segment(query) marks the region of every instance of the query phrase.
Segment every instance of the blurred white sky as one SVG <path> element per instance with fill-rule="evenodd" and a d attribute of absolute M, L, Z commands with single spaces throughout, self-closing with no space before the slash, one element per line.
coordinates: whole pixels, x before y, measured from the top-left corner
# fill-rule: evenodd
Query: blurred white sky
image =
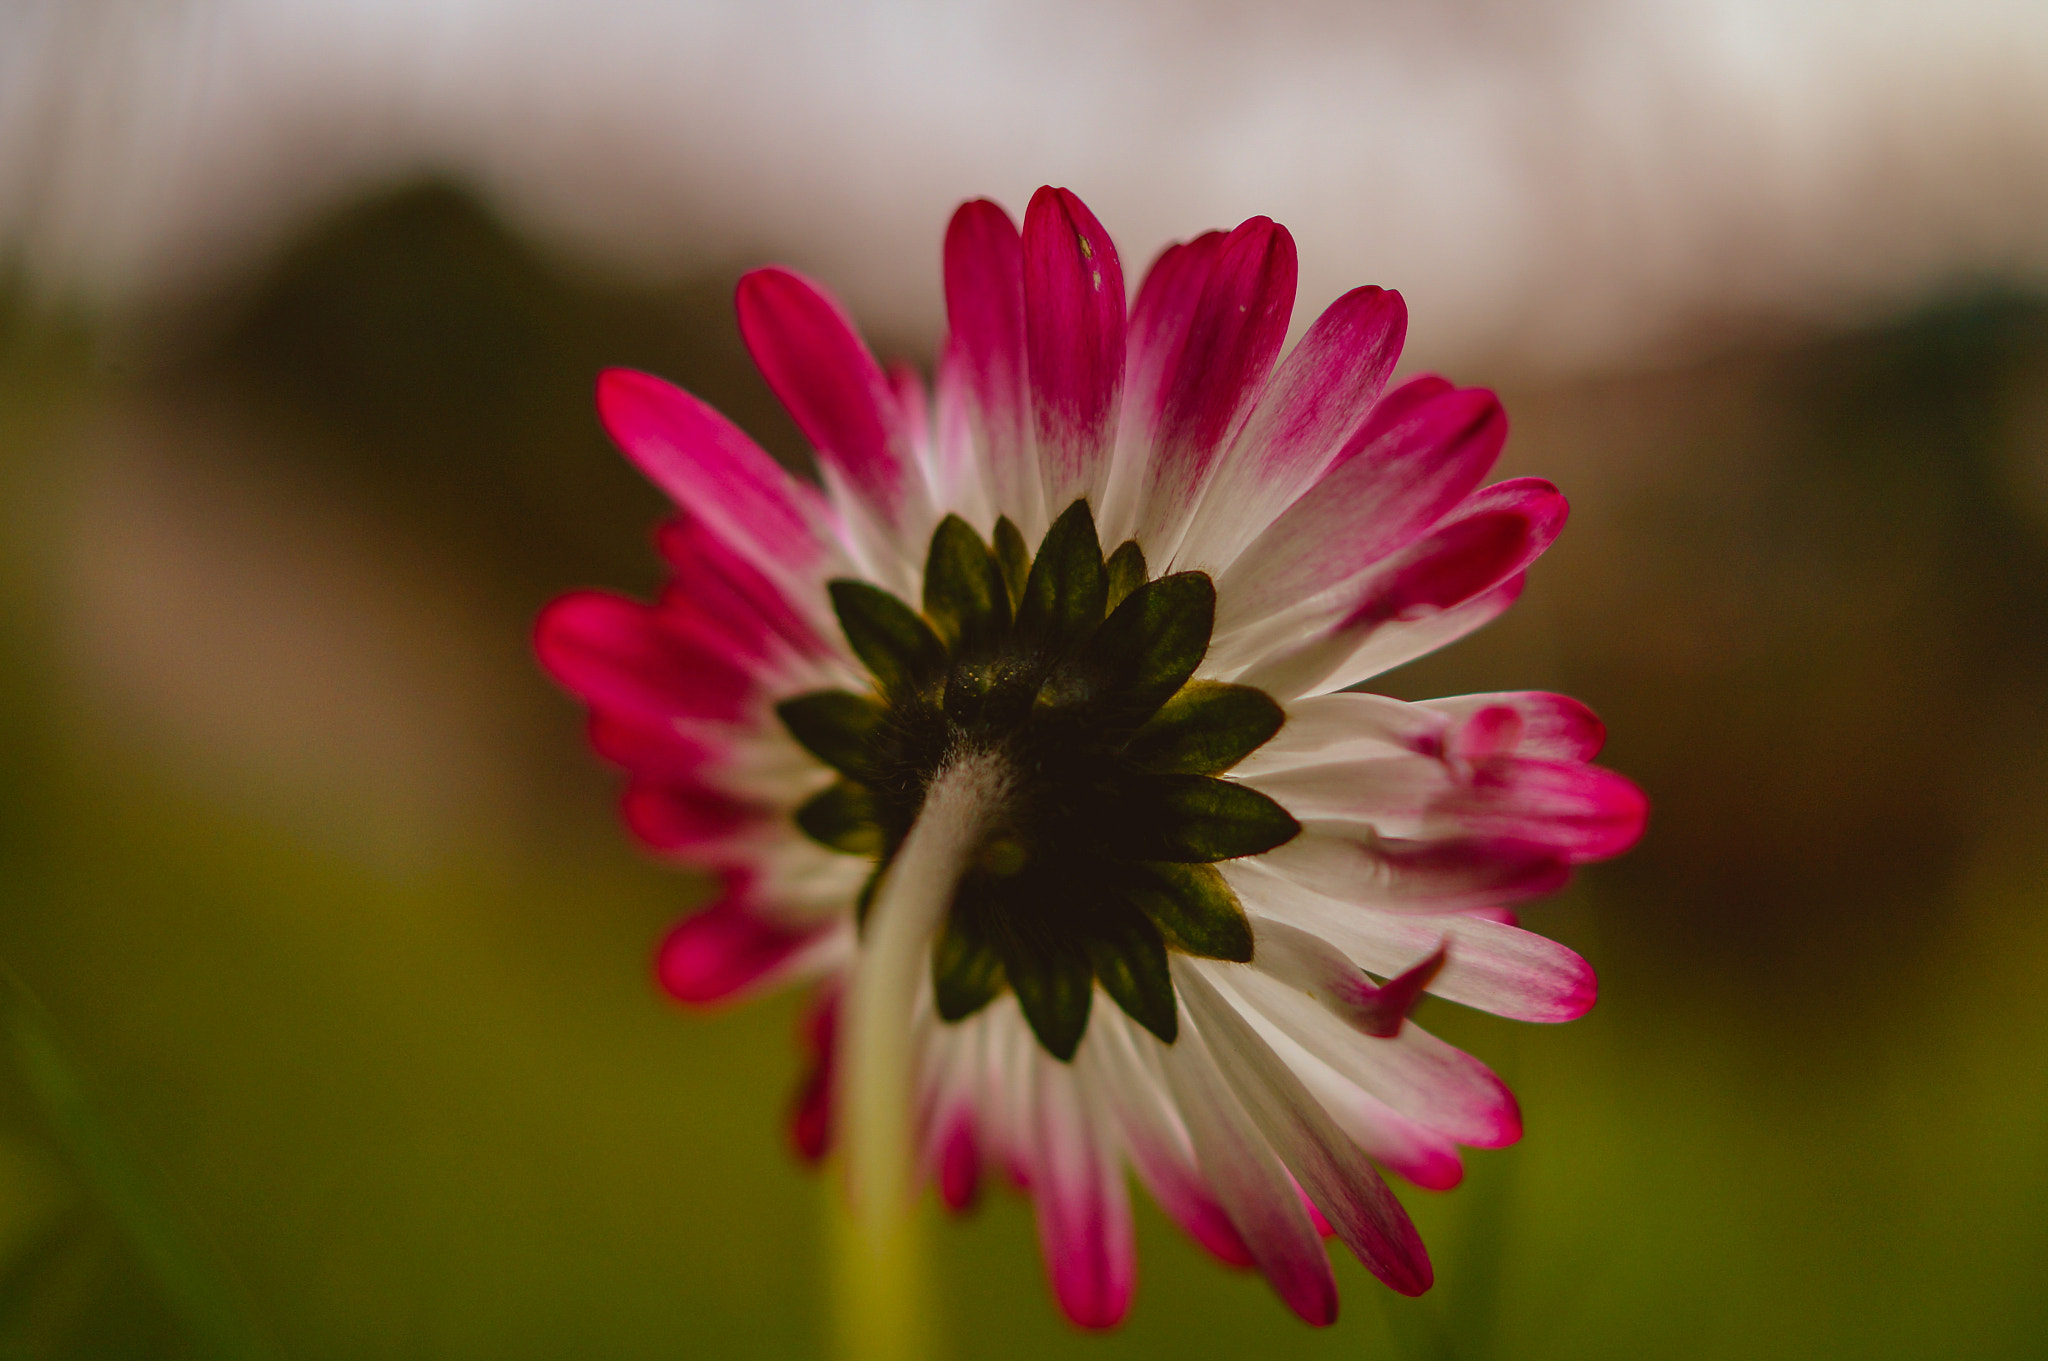
<path fill-rule="evenodd" d="M 874 327 L 925 335 L 939 325 L 937 241 L 954 202 L 987 193 L 1018 209 L 1041 181 L 1080 191 L 1122 243 L 1133 275 L 1164 241 L 1262 212 L 1289 224 L 1302 244 L 1304 316 L 1355 282 L 1383 282 L 1409 295 L 1417 358 L 1559 371 L 1623 365 L 1671 353 L 1726 324 L 1874 313 L 1976 276 L 2048 280 L 2048 4 L 2040 0 L 1693 0 L 1418 0 L 1165 3 L 1161 0 L 749 0 L 0 0 L 0 244 L 40 286 L 120 307 L 205 285 L 337 197 L 430 168 L 469 178 L 521 225 L 578 253 L 660 274 L 775 257 L 826 277 Z"/>

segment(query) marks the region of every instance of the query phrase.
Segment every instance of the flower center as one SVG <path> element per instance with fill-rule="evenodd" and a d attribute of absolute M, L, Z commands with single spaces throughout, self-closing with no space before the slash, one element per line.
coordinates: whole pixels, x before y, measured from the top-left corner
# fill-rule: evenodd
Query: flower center
<path fill-rule="evenodd" d="M 1010 792 L 956 891 L 932 959 L 937 1008 L 943 1020 L 961 1021 L 1009 988 L 1047 1051 L 1070 1060 L 1085 1032 L 1095 982 L 1135 1020 L 1170 1044 L 1178 1031 L 1167 951 L 1241 961 L 1252 957 L 1250 924 L 1214 862 L 1266 852 L 1296 836 L 1300 825 L 1269 797 L 1218 777 L 1270 738 L 1284 722 L 1280 706 L 1257 688 L 1190 679 L 1206 652 L 1213 624 L 1215 588 L 1205 573 L 1185 572 L 1148 580 L 1142 550 L 1127 541 L 1105 560 L 1087 502 L 1077 500 L 1048 531 L 1034 559 L 1011 521 L 999 520 L 992 547 L 956 515 L 935 530 L 924 571 L 922 611 L 862 580 L 833 580 L 828 589 L 849 644 L 875 679 L 873 692 L 818 691 L 783 702 L 777 713 L 794 738 L 842 777 L 796 812 L 803 832 L 832 849 L 878 859 L 859 911 L 916 820 L 933 777 L 954 757 L 984 753 L 1005 764 Z"/>

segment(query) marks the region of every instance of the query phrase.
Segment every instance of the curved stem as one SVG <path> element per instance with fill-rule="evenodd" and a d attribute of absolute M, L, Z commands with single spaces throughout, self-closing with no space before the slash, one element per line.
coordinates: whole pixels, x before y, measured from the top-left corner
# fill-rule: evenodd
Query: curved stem
<path fill-rule="evenodd" d="M 916 1010 L 935 936 L 1007 790 L 1006 770 L 994 756 L 979 754 L 954 759 L 933 779 L 912 829 L 893 859 L 872 903 L 848 993 L 839 1128 L 843 1131 L 851 1215 L 834 1207 L 838 1349 L 851 1361 L 919 1361 L 931 1348 L 917 1223 L 912 1216 Z"/>
<path fill-rule="evenodd" d="M 849 1188 L 857 1218 L 879 1239 L 892 1229 L 910 1208 L 915 1006 L 924 983 L 931 947 L 958 886 L 1007 790 L 1007 775 L 999 759 L 982 752 L 957 758 L 941 769 L 929 787 L 917 819 L 889 867 L 873 901 L 848 994 L 840 1129 L 844 1132 Z"/>

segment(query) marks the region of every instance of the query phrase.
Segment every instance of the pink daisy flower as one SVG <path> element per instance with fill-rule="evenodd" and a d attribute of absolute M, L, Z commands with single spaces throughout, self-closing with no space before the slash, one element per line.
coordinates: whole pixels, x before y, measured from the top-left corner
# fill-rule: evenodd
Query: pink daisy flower
<path fill-rule="evenodd" d="M 1515 926 L 1511 905 L 1558 889 L 1574 864 L 1620 853 L 1639 836 L 1647 805 L 1633 784 L 1592 764 L 1603 729 L 1586 707 L 1557 694 L 1504 693 L 1408 703 L 1347 688 L 1476 630 L 1507 608 L 1567 514 L 1556 488 L 1532 477 L 1482 486 L 1507 430 L 1495 396 L 1426 376 L 1384 392 L 1406 330 L 1400 295 L 1362 287 L 1337 300 L 1283 359 L 1297 272 L 1292 238 L 1265 217 L 1167 249 L 1129 307 L 1115 246 L 1074 194 L 1045 188 L 1018 227 L 992 202 L 966 203 L 949 226 L 943 262 L 950 327 L 931 396 L 914 371 L 882 369 L 830 294 L 790 270 L 759 269 L 738 285 L 738 322 L 757 364 L 816 449 L 822 486 L 794 477 L 706 404 L 650 375 L 606 372 L 597 399 L 612 438 L 681 508 L 659 539 L 675 577 L 653 606 L 591 591 L 554 601 L 537 626 L 541 660 L 590 710 L 593 745 L 628 772 L 625 821 L 649 846 L 720 874 L 723 890 L 660 947 L 659 979 L 680 1000 L 708 1004 L 803 980 L 818 988 L 795 1139 L 814 1158 L 844 1134 L 856 1196 L 902 1199 L 913 1171 L 962 1208 L 992 1168 L 1031 1192 L 1053 1290 L 1076 1324 L 1110 1327 L 1125 1314 L 1136 1273 L 1125 1167 L 1186 1230 L 1224 1262 L 1256 1267 L 1304 1320 L 1329 1323 L 1338 1302 L 1323 1237 L 1334 1234 L 1395 1291 L 1420 1294 L 1433 1280 L 1424 1245 L 1375 1165 L 1431 1189 L 1460 1180 L 1460 1146 L 1502 1147 L 1522 1133 L 1516 1101 L 1489 1069 L 1406 1019 L 1424 992 L 1523 1021 L 1568 1021 L 1594 1002 L 1593 973 L 1571 950 Z"/>

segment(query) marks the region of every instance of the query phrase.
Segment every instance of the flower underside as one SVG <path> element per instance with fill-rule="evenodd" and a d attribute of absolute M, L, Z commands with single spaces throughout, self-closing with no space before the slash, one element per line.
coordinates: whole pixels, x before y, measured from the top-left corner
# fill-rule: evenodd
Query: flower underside
<path fill-rule="evenodd" d="M 1131 540 L 1104 559 L 1088 502 L 1078 499 L 1049 529 L 1034 559 L 1013 522 L 998 520 L 992 547 L 956 515 L 937 526 L 925 564 L 922 611 L 859 579 L 833 580 L 829 594 L 849 644 L 874 678 L 873 693 L 821 690 L 783 702 L 776 712 L 795 739 L 841 776 L 794 815 L 805 834 L 836 851 L 878 859 L 860 911 L 915 821 L 934 776 L 964 755 L 996 755 L 1006 774 L 1007 795 L 955 895 L 932 958 L 937 1008 L 944 1021 L 959 1022 L 1010 989 L 1042 1046 L 1069 1061 L 1086 1030 L 1095 982 L 1135 1020 L 1168 1044 L 1179 1030 L 1167 951 L 1244 962 L 1253 956 L 1250 923 L 1213 862 L 1263 853 L 1295 837 L 1300 824 L 1265 794 L 1219 777 L 1273 736 L 1284 720 L 1280 706 L 1255 687 L 1190 680 L 1209 647 L 1216 593 L 1207 574 L 1186 571 L 1148 580 L 1142 550 Z"/>

